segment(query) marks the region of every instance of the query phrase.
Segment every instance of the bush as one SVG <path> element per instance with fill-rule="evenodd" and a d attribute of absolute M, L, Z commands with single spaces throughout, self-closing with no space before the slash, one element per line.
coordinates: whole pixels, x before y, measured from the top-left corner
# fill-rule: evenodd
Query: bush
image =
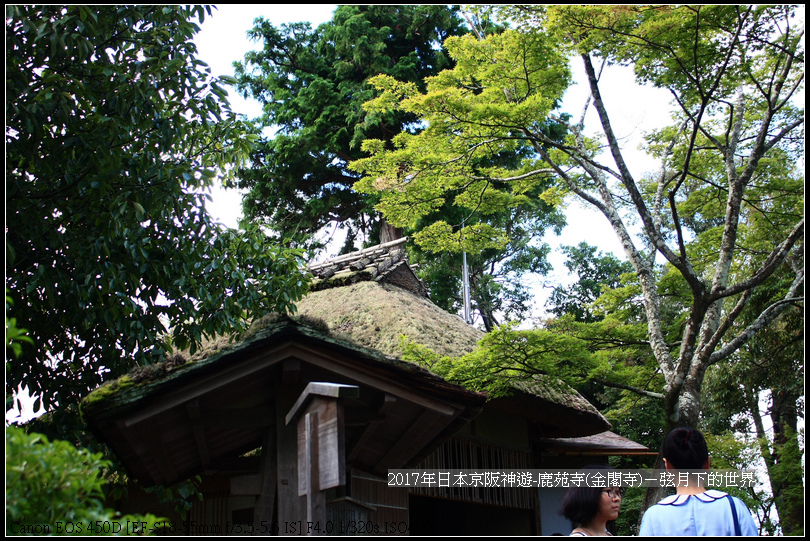
<path fill-rule="evenodd" d="M 115 511 L 105 508 L 102 489 L 104 481 L 101 475 L 104 469 L 109 468 L 109 462 L 101 458 L 102 454 L 93 454 L 59 439 L 51 442 L 41 434 L 28 434 L 20 427 L 6 427 L 6 535 L 34 534 L 99 535 L 153 533 L 161 527 L 160 519 L 152 515 L 133 515 L 119 516 Z"/>

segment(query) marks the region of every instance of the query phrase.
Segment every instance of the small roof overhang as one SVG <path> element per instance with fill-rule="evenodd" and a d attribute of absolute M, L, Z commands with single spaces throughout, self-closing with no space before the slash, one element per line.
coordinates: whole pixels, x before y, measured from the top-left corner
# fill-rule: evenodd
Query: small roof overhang
<path fill-rule="evenodd" d="M 571 456 L 656 456 L 658 453 L 638 443 L 623 437 L 611 431 L 606 431 L 601 433 L 589 436 L 570 438 L 543 438 L 538 441 L 543 447 L 545 452 Z"/>
<path fill-rule="evenodd" d="M 555 378 L 537 375 L 530 381 L 520 381 L 511 383 L 511 395 L 491 399 L 486 406 L 501 411 L 509 415 L 524 416 L 535 426 L 537 438 L 572 438 L 603 433 L 611 428 L 610 422 L 589 402 L 575 390 Z"/>
<path fill-rule="evenodd" d="M 138 382 L 124 378 L 110 388 L 101 387 L 82 401 L 83 413 L 91 430 L 111 447 L 120 458 L 130 475 L 146 486 L 158 484 L 169 485 L 206 471 L 232 469 L 240 456 L 261 446 L 266 433 L 277 423 L 282 423 L 292 404 L 309 381 L 322 381 L 360 386 L 359 397 L 344 399 L 346 464 L 377 475 L 385 475 L 389 468 L 411 467 L 481 412 L 486 396 L 450 383 L 418 367 L 340 342 L 306 326 L 286 320 L 259 331 L 254 337 L 205 359 L 175 367 L 158 378 Z"/>

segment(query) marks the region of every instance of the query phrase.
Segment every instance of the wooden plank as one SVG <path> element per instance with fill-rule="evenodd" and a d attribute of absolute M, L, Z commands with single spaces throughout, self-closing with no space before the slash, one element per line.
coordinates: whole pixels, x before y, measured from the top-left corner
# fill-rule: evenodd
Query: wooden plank
<path fill-rule="evenodd" d="M 257 473 L 239 476 L 230 477 L 230 496 L 257 496 L 262 494 L 262 475 Z"/>
<path fill-rule="evenodd" d="M 299 495 L 306 495 L 309 489 L 307 484 L 308 476 L 307 462 L 303 459 L 308 443 L 306 433 L 306 423 L 310 413 L 317 413 L 318 424 L 316 428 L 318 437 L 319 476 L 317 485 L 322 490 L 338 487 L 346 484 L 345 467 L 345 450 L 343 424 L 343 408 L 336 398 L 316 397 L 312 398 L 305 412 L 298 420 L 298 459 Z"/>
<path fill-rule="evenodd" d="M 302 455 L 299 448 L 299 464 L 303 463 L 305 471 L 305 483 L 300 478 L 298 483 L 306 485 L 306 506 L 307 510 L 306 517 L 308 525 L 317 525 L 317 529 L 307 529 L 307 535 L 324 535 L 326 526 L 326 514 L 325 493 L 319 483 L 320 467 L 319 416 L 318 412 L 309 412 L 302 417 L 305 444 Z"/>
<path fill-rule="evenodd" d="M 359 396 L 359 387 L 352 385 L 339 384 L 326 382 L 309 382 L 285 418 L 287 425 L 301 413 L 313 397 L 344 398 L 355 398 Z"/>

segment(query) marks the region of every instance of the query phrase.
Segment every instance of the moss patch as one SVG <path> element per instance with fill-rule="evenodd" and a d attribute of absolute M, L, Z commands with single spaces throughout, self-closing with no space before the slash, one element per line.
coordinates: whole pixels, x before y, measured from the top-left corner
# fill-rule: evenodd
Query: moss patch
<path fill-rule="evenodd" d="M 104 384 L 99 387 L 88 395 L 81 401 L 80 408 L 83 413 L 89 411 L 94 408 L 99 406 L 119 393 L 124 390 L 135 386 L 136 383 L 129 374 L 118 379 Z"/>

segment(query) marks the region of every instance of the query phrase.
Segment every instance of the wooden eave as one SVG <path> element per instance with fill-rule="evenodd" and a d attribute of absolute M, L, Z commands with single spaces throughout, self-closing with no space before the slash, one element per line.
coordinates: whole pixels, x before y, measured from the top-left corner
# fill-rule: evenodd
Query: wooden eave
<path fill-rule="evenodd" d="M 157 381 L 139 383 L 102 400 L 88 402 L 84 415 L 92 431 L 115 451 L 131 475 L 147 487 L 156 484 L 169 485 L 205 471 L 223 471 L 232 468 L 237 457 L 262 445 L 263 437 L 274 423 L 283 422 L 286 407 L 276 397 L 299 393 L 310 380 L 359 385 L 359 397 L 345 401 L 346 449 L 347 465 L 383 476 L 389 468 L 411 467 L 476 416 L 484 405 L 485 396 L 452 384 L 420 368 L 330 339 L 307 327 L 287 321 L 259 331 L 255 337 L 219 354 L 181 367 Z"/>
<path fill-rule="evenodd" d="M 539 437 L 550 438 L 589 436 L 603 432 L 610 429 L 611 425 L 609 421 L 573 389 L 566 389 L 570 399 L 566 405 L 556 400 L 548 400 L 539 395 L 525 392 L 514 387 L 510 396 L 495 398 L 489 401 L 487 406 L 510 415 L 518 415 L 526 417 L 529 422 L 533 424 Z M 576 405 L 571 402 L 577 401 Z"/>

